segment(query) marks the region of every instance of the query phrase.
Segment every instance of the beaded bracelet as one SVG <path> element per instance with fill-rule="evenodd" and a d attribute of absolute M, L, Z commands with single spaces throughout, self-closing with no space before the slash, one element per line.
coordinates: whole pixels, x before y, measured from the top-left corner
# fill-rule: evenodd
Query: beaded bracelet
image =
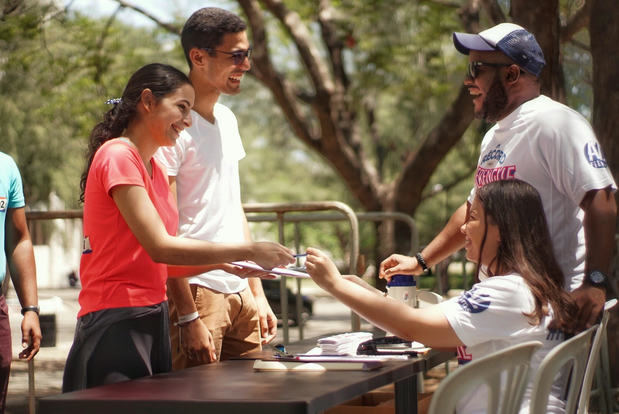
<path fill-rule="evenodd" d="M 429 270 L 429 267 L 428 267 L 426 262 L 421 254 L 421 252 L 418 252 L 415 256 L 415 257 L 422 268 L 423 271 L 426 272 Z"/>

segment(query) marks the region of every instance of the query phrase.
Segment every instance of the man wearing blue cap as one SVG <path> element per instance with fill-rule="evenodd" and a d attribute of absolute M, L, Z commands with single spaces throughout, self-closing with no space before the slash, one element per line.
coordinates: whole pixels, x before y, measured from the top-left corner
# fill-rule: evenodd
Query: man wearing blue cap
<path fill-rule="evenodd" d="M 465 83 L 473 100 L 475 116 L 495 124 L 486 134 L 482 142 L 475 179 L 475 185 L 467 201 L 454 213 L 445 227 L 431 243 L 414 257 L 392 255 L 380 264 L 380 276 L 388 278 L 395 274 L 420 274 L 430 266 L 441 261 L 464 246 L 464 236 L 459 230 L 466 219 L 477 188 L 496 180 L 518 178 L 532 184 L 541 195 L 555 253 L 565 276 L 565 288 L 570 291 L 581 308 L 574 325 L 575 332 L 594 324 L 611 289 L 608 276 L 614 245 L 614 234 L 617 209 L 613 193 L 616 187 L 591 126 L 579 113 L 541 94 L 539 77 L 545 63 L 543 53 L 534 36 L 519 25 L 503 23 L 476 34 L 453 33 L 453 42 L 458 51 L 469 56 L 468 73 Z"/>

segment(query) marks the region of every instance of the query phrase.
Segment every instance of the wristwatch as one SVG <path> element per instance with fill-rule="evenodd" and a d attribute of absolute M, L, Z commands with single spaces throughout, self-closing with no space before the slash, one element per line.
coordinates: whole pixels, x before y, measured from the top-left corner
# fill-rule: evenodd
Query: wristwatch
<path fill-rule="evenodd" d="M 608 286 L 608 279 L 606 275 L 600 271 L 596 270 L 592 270 L 586 274 L 585 278 L 587 282 L 593 286 L 602 288 L 606 289 Z"/>

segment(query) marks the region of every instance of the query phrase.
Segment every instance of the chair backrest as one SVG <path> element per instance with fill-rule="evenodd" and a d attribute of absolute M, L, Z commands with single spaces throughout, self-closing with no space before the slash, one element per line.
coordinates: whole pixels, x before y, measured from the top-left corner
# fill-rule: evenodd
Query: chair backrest
<path fill-rule="evenodd" d="M 462 398 L 472 393 L 481 386 L 486 385 L 488 390 L 487 413 L 505 414 L 518 413 L 526 387 L 530 361 L 534 351 L 543 345 L 538 341 L 530 341 L 509 347 L 473 361 L 457 369 L 443 380 L 433 396 L 428 414 L 441 414 L 454 412 L 457 404 Z"/>
<path fill-rule="evenodd" d="M 424 290 L 417 290 L 417 294 L 418 308 L 422 308 L 436 304 L 442 302 L 443 297 L 436 293 L 432 291 Z"/>
<path fill-rule="evenodd" d="M 547 410 L 548 401 L 552 386 L 560 370 L 571 363 L 571 370 L 569 373 L 569 381 L 565 395 L 567 396 L 565 410 L 566 413 L 574 413 L 584 375 L 587 359 L 590 349 L 592 336 L 596 331 L 598 326 L 597 324 L 554 347 L 544 358 L 540 364 L 534 379 L 531 397 L 530 408 L 530 413 L 545 413 Z M 560 377 L 565 379 L 568 375 Z"/>
<path fill-rule="evenodd" d="M 609 310 L 617 304 L 617 299 L 613 299 L 606 302 L 601 321 L 593 339 L 586 367 L 578 404 L 578 414 L 588 413 L 589 402 L 594 374 L 599 360 L 600 350 L 606 332 L 609 316 Z"/>

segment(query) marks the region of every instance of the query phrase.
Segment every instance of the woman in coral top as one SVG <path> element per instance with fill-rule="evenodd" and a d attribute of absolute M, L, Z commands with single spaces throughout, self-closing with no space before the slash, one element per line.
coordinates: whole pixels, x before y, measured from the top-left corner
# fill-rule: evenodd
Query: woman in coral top
<path fill-rule="evenodd" d="M 64 372 L 63 392 L 165 372 L 171 370 L 171 361 L 166 286 L 168 276 L 179 277 L 190 274 L 198 266 L 203 269 L 221 268 L 246 277 L 256 274 L 225 263 L 238 260 L 253 260 L 266 269 L 293 262 L 290 250 L 276 243 L 265 242 L 224 244 L 175 237 L 178 221 L 176 203 L 169 189 L 167 172 L 152 156 L 160 146 L 173 146 L 180 132 L 191 124 L 190 111 L 194 102 L 194 90 L 185 74 L 170 66 L 156 63 L 143 66 L 131 76 L 121 98 L 113 102 L 114 106 L 93 130 L 90 137 L 87 165 L 81 181 L 81 199 L 84 203 L 84 239 L 80 270 L 82 288 L 79 298 L 80 307 L 74 340 Z"/>

